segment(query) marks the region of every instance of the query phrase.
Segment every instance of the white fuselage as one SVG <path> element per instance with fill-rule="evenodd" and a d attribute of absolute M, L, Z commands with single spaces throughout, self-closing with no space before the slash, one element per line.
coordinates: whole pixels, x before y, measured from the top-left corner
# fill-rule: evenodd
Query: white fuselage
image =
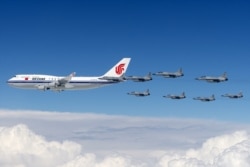
<path fill-rule="evenodd" d="M 53 86 L 56 82 L 64 77 L 48 75 L 33 74 L 29 74 L 25 75 L 26 74 L 20 74 L 22 75 L 17 75 L 8 80 L 7 83 L 11 86 L 18 88 L 31 89 L 40 89 L 47 88 L 53 90 L 74 90 L 87 89 L 96 88 L 108 85 L 115 83 L 118 83 L 118 81 L 106 80 L 99 79 L 99 77 L 72 77 L 71 80 L 66 83 L 63 87 L 57 86 Z"/>

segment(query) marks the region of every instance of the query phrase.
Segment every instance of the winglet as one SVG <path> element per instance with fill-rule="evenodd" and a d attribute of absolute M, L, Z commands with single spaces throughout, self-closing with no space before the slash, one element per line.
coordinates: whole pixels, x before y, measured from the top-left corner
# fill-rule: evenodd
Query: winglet
<path fill-rule="evenodd" d="M 64 84 L 70 81 L 72 78 L 73 77 L 76 75 L 76 72 L 72 72 L 71 74 L 59 80 L 58 79 L 59 85 L 61 84 Z"/>
<path fill-rule="evenodd" d="M 76 75 L 76 72 L 72 72 L 69 76 L 66 77 L 66 80 L 72 80 L 70 79 Z"/>

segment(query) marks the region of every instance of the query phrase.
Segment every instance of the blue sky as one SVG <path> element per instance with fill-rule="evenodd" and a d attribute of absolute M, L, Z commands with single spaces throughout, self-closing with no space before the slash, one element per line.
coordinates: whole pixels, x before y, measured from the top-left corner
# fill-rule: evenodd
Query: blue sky
<path fill-rule="evenodd" d="M 43 1 L 39 2 L 29 1 L 0 1 L 0 18 L 1 22 L 0 31 L 0 47 L 1 85 L 0 108 L 9 109 L 37 110 L 71 112 L 87 112 L 150 117 L 166 117 L 199 118 L 225 120 L 240 122 L 247 122 L 250 115 L 248 109 L 250 98 L 249 86 L 250 80 L 248 74 L 249 70 L 250 34 L 250 20 L 249 1 L 124 1 L 116 1 Z M 127 82 L 98 89 L 83 91 L 66 91 L 61 93 L 14 89 L 6 84 L 7 80 L 16 74 L 31 73 L 58 75 L 67 75 L 73 71 L 82 76 L 97 76 L 103 74 L 123 57 L 132 57 L 131 62 L 127 71 L 127 75 L 145 75 L 149 72 L 166 71 L 175 71 L 182 66 L 185 74 L 184 78 L 172 79 L 166 79 L 154 76 L 153 81 L 145 83 L 139 83 Z M 229 81 L 225 83 L 211 84 L 194 80 L 194 78 L 203 75 L 220 75 L 224 72 L 228 73 Z M 125 93 L 135 90 L 143 91 L 148 88 L 151 92 L 151 96 L 143 98 L 129 96 Z M 178 101 L 161 98 L 166 94 L 177 94 L 186 91 L 187 99 Z M 243 91 L 245 98 L 238 100 L 232 100 L 219 97 L 225 93 L 235 93 Z M 215 94 L 217 101 L 209 103 L 203 103 L 191 99 L 197 96 L 209 96 Z"/>

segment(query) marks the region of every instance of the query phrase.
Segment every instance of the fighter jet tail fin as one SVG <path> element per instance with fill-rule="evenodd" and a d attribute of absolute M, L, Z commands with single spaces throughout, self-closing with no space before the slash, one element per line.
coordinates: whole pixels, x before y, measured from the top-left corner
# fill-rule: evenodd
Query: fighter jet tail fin
<path fill-rule="evenodd" d="M 145 93 L 145 95 L 150 95 L 150 92 L 148 88 Z"/>
<path fill-rule="evenodd" d="M 182 68 L 179 68 L 178 72 L 177 72 L 179 76 L 184 76 L 184 74 Z"/>

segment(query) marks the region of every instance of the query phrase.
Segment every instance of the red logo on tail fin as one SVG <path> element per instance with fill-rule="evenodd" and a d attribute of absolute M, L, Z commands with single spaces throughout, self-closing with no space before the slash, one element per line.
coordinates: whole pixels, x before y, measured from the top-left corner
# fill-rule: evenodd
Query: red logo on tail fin
<path fill-rule="evenodd" d="M 118 64 L 120 65 L 116 66 L 115 70 L 116 74 L 120 75 L 120 73 L 121 75 L 124 70 L 125 63 L 124 65 L 124 63 L 122 64 Z"/>

